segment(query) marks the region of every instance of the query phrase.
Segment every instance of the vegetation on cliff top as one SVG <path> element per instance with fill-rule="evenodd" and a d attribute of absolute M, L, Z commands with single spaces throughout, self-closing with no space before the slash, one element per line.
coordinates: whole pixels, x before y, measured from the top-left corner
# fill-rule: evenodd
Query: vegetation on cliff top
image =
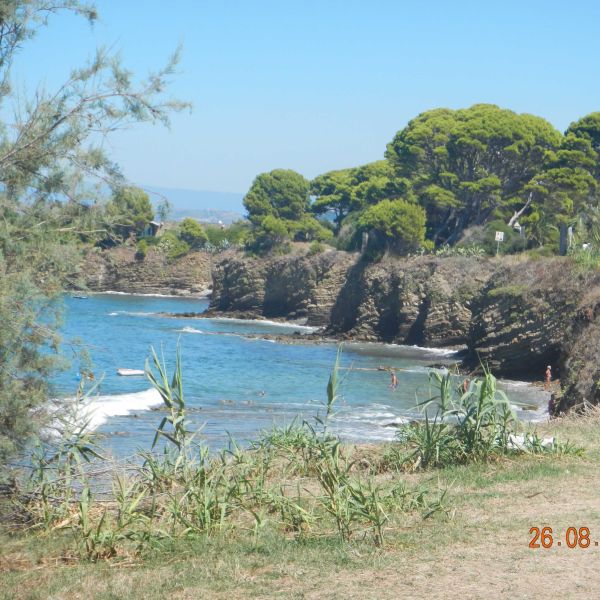
<path fill-rule="evenodd" d="M 475 242 L 490 251 L 489 236 L 499 229 L 508 236 L 504 251 L 517 251 L 545 246 L 558 253 L 560 241 L 565 247 L 568 226 L 572 226 L 580 243 L 589 241 L 594 223 L 590 215 L 598 207 L 600 113 L 594 113 L 574 122 L 563 135 L 542 118 L 527 114 L 520 114 L 488 104 L 478 104 L 466 109 L 454 110 L 440 108 L 422 113 L 396 134 L 387 147 L 384 159 L 364 166 L 325 173 L 308 183 L 297 172 L 278 170 L 258 176 L 246 196 L 245 205 L 257 236 L 269 239 L 272 246 L 280 246 L 288 239 L 317 239 L 324 234 L 319 230 L 309 231 L 301 224 L 309 213 L 331 219 L 321 219 L 322 227 L 329 227 L 337 237 L 337 246 L 343 249 L 361 248 L 362 236 L 373 210 L 383 202 L 403 202 L 414 206 L 411 227 L 424 248 Z M 411 248 L 402 243 L 405 227 L 374 242 L 382 248 L 405 254 Z M 397 218 L 386 203 L 377 210 L 389 213 L 385 220 L 390 223 Z M 262 223 L 267 214 L 282 222 L 277 228 L 272 221 Z M 299 182 L 291 195 L 291 181 Z M 427 217 L 422 225 L 421 210 Z"/>

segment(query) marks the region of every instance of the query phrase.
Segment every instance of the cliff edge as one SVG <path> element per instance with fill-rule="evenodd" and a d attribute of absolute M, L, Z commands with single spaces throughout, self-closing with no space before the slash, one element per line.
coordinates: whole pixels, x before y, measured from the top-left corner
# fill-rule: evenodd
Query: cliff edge
<path fill-rule="evenodd" d="M 384 258 L 380 263 L 370 263 L 344 252 L 329 251 L 316 256 L 291 256 L 263 259 L 233 255 L 216 262 L 213 271 L 213 291 L 209 314 L 234 314 L 247 317 L 292 319 L 323 327 L 325 334 L 339 338 L 436 347 L 461 347 L 465 349 L 464 365 L 469 369 L 485 363 L 498 375 L 513 378 L 542 379 L 547 364 L 551 364 L 562 381 L 564 395 L 556 409 L 561 410 L 600 400 L 600 278 L 600 273 L 577 272 L 568 258 L 529 259 L 524 256 L 495 258 L 441 257 Z"/>

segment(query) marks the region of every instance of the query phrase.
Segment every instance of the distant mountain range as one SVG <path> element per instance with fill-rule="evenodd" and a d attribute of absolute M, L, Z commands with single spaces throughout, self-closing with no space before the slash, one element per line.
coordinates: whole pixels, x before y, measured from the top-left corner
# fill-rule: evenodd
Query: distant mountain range
<path fill-rule="evenodd" d="M 231 192 L 216 192 L 212 191 L 169 188 L 143 185 L 143 189 L 151 193 L 152 204 L 158 204 L 162 196 L 168 199 L 173 206 L 173 210 L 170 218 L 174 220 L 180 220 L 187 217 L 191 217 L 204 222 L 213 223 L 221 222 L 228 224 L 241 219 L 246 212 L 243 206 L 242 201 L 244 194 Z"/>

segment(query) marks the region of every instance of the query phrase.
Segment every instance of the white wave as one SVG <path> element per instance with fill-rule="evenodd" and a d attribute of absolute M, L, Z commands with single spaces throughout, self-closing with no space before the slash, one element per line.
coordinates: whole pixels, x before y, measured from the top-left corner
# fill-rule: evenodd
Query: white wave
<path fill-rule="evenodd" d="M 110 417 L 117 416 L 125 416 L 137 411 L 148 410 L 161 404 L 162 400 L 158 391 L 152 388 L 139 392 L 111 395 L 101 395 L 90 399 L 84 404 L 81 416 L 82 420 L 89 421 L 88 430 L 94 430 L 107 421 Z"/>
<path fill-rule="evenodd" d="M 456 349 L 452 349 L 432 347 L 423 347 L 416 345 L 410 346 L 399 346 L 402 347 L 409 348 L 420 351 L 426 353 L 450 357 L 459 353 Z"/>
<path fill-rule="evenodd" d="M 228 317 L 210 317 L 206 320 L 215 321 L 220 321 L 243 324 L 262 325 L 287 329 L 300 330 L 308 332 L 318 331 L 319 327 L 297 324 L 293 322 L 283 322 L 259 319 L 244 319 Z"/>
<path fill-rule="evenodd" d="M 276 340 L 274 340 L 258 337 L 248 337 L 248 335 L 244 334 L 229 332 L 212 332 L 204 330 L 198 329 L 191 327 L 187 326 L 176 331 L 182 333 L 186 333 L 206 335 L 214 335 L 232 337 L 237 337 L 251 342 L 258 341 L 266 342 L 271 343 L 276 343 Z"/>
<path fill-rule="evenodd" d="M 155 312 L 141 311 L 127 311 L 121 310 L 123 311 L 115 311 L 108 313 L 108 316 L 141 316 L 139 317 L 155 316 L 160 313 Z"/>
<path fill-rule="evenodd" d="M 498 384 L 506 387 L 516 387 L 514 388 L 530 387 L 535 390 L 535 386 L 531 382 L 502 379 L 498 380 Z"/>
<path fill-rule="evenodd" d="M 186 333 L 207 335 L 244 338 L 245 336 L 242 334 L 230 332 L 209 331 L 198 329 L 191 327 L 187 326 L 180 329 L 175 330 L 179 333 Z"/>
<path fill-rule="evenodd" d="M 139 297 L 149 297 L 166 298 L 187 299 L 185 298 L 194 299 L 199 299 L 197 298 L 205 299 L 207 293 L 211 293 L 211 290 L 205 290 L 195 295 L 191 294 L 187 295 L 170 294 L 148 293 L 135 293 L 131 292 L 115 291 L 110 290 L 108 291 L 98 292 L 94 295 L 115 295 Z"/>
<path fill-rule="evenodd" d="M 415 345 L 409 345 L 375 342 L 352 342 L 345 342 L 349 349 L 367 352 L 369 354 L 375 356 L 384 356 L 389 357 L 400 356 L 404 358 L 412 358 L 430 360 L 435 357 L 446 358 L 454 358 L 460 351 L 456 349 L 423 347 Z"/>
<path fill-rule="evenodd" d="M 381 427 L 377 428 L 361 427 L 355 427 L 344 424 L 336 424 L 335 429 L 340 438 L 354 442 L 365 442 L 392 441 L 395 436 L 395 427 Z"/>

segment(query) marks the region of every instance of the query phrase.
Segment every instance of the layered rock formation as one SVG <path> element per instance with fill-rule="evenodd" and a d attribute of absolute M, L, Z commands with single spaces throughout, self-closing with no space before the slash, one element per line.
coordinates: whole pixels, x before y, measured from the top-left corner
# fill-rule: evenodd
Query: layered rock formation
<path fill-rule="evenodd" d="M 81 274 L 88 288 L 93 291 L 115 291 L 143 294 L 205 295 L 211 286 L 211 271 L 212 263 L 210 255 L 200 252 L 194 252 L 174 261 L 169 261 L 163 253 L 150 249 L 143 260 L 136 259 L 134 248 L 122 247 L 104 251 L 92 250 L 87 253 L 81 268 Z"/>
<path fill-rule="evenodd" d="M 344 286 L 339 291 L 327 332 L 345 336 L 403 344 L 411 344 L 440 347 L 462 345 L 466 343 L 471 315 L 470 305 L 474 297 L 490 276 L 491 271 L 488 262 L 457 257 L 443 260 L 427 257 L 406 260 L 388 259 L 376 264 L 357 261 L 348 272 Z"/>
<path fill-rule="evenodd" d="M 233 313 L 243 316 L 304 320 L 311 325 L 325 326 L 329 323 L 332 309 L 345 282 L 350 266 L 354 264 L 356 257 L 344 252 L 328 252 L 312 257 L 298 256 L 282 257 L 265 260 L 236 256 L 226 257 L 217 262 L 213 271 L 213 291 L 209 312 L 222 312 Z"/>

